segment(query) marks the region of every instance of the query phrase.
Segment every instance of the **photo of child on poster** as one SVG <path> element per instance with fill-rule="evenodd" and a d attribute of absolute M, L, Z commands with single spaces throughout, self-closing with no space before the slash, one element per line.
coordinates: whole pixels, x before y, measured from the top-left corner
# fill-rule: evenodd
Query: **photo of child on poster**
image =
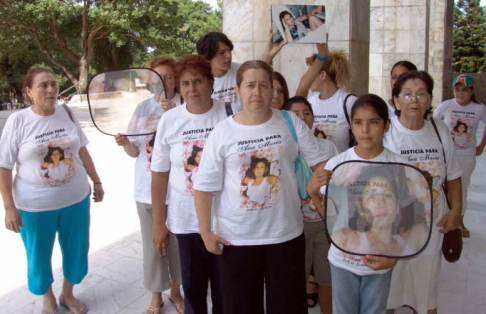
<path fill-rule="evenodd" d="M 250 210 L 269 208 L 274 204 L 279 190 L 280 170 L 279 161 L 275 159 L 274 147 L 262 150 L 256 151 L 249 153 L 242 154 L 241 158 L 245 158 L 248 162 L 244 163 L 241 170 L 241 186 L 240 191 L 241 207 Z M 248 154 L 250 155 L 248 159 Z"/>
<path fill-rule="evenodd" d="M 184 169 L 186 177 L 186 192 L 194 194 L 194 190 L 193 186 L 195 182 L 197 175 L 198 168 L 200 163 L 204 144 L 205 140 L 198 140 L 194 141 L 183 141 L 183 153 Z"/>
<path fill-rule="evenodd" d="M 322 42 L 322 39 L 325 38 L 326 30 L 325 24 L 326 18 L 325 6 L 321 5 L 271 5 L 271 14 L 273 38 L 273 43 L 279 43 L 283 41 L 290 43 L 315 43 Z"/>
<path fill-rule="evenodd" d="M 469 119 L 457 119 L 455 122 L 451 121 L 453 125 L 451 133 L 455 149 L 456 148 L 464 148 L 468 147 L 472 144 L 471 140 L 472 134 L 468 130 L 473 128 L 474 120 L 472 121 L 465 121 Z M 467 122 L 471 122 L 469 126 Z"/>

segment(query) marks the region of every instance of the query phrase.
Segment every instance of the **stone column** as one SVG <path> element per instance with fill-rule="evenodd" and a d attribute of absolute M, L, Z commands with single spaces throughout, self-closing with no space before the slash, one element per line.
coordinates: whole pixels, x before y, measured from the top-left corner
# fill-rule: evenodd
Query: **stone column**
<path fill-rule="evenodd" d="M 350 91 L 356 94 L 366 93 L 368 89 L 369 51 L 369 0 L 310 1 L 302 0 L 297 1 L 271 0 L 224 0 L 223 7 L 223 31 L 233 42 L 235 46 L 233 54 L 233 60 L 239 62 L 255 59 L 261 59 L 268 37 L 271 21 L 270 4 L 324 4 L 326 8 L 326 26 L 330 35 L 329 45 L 331 49 L 342 49 L 349 54 L 352 70 L 352 75 Z M 290 90 L 290 94 L 293 95 L 300 79 L 306 70 L 305 58 L 316 52 L 314 45 L 300 44 L 289 44 L 283 48 L 279 55 L 275 58 L 273 63 L 274 69 L 282 73 L 286 79 Z"/>

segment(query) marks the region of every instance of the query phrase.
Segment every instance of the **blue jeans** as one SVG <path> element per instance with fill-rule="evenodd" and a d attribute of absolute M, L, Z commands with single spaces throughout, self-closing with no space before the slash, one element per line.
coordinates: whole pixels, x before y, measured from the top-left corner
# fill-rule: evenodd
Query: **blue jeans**
<path fill-rule="evenodd" d="M 333 313 L 346 314 L 374 314 L 385 313 L 390 287 L 392 271 L 391 270 L 383 274 L 369 275 L 363 276 L 357 275 L 347 270 L 337 267 L 330 263 L 333 290 L 332 291 Z"/>

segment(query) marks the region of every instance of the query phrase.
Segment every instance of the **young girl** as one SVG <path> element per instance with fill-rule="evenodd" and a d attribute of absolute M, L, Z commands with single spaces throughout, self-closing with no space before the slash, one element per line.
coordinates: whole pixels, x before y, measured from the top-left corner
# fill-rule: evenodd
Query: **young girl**
<path fill-rule="evenodd" d="M 328 256 L 331 269 L 332 287 L 332 301 L 334 313 L 385 313 L 391 277 L 391 269 L 396 263 L 397 259 L 367 255 L 363 257 L 346 253 L 340 250 L 332 244 Z M 323 185 L 327 184 L 331 176 L 331 169 L 344 161 L 355 160 L 362 160 L 380 162 L 406 162 L 403 158 L 383 147 L 382 142 L 383 135 L 389 128 L 388 108 L 385 102 L 376 95 L 368 94 L 358 98 L 351 110 L 351 120 L 352 130 L 357 142 L 356 146 L 330 159 L 323 170 L 317 170 L 312 177 L 308 186 L 308 191 L 319 210 L 323 213 L 322 200 L 319 191 Z M 325 188 L 321 191 L 325 193 Z"/>
<path fill-rule="evenodd" d="M 329 242 L 326 237 L 323 220 L 323 217 L 314 209 L 309 206 L 310 199 L 302 201 L 302 215 L 304 222 L 304 232 L 306 240 L 306 249 L 305 262 L 306 278 L 309 278 L 312 266 L 314 271 L 314 281 L 318 286 L 319 302 L 322 313 L 331 313 L 332 309 L 332 299 L 331 278 L 327 256 L 329 249 Z M 314 116 L 311 104 L 303 97 L 296 96 L 289 99 L 284 105 L 283 109 L 294 112 L 311 129 L 314 122 Z M 320 151 L 326 151 L 328 155 L 332 157 L 338 155 L 338 151 L 335 145 L 330 141 L 316 135 L 320 147 Z"/>
<path fill-rule="evenodd" d="M 472 76 L 462 74 L 453 79 L 453 86 L 454 98 L 443 102 L 438 106 L 434 112 L 434 118 L 443 120 L 446 124 L 451 132 L 458 161 L 462 169 L 462 218 L 464 216 L 467 205 L 467 191 L 470 184 L 471 177 L 476 165 L 476 157 L 481 155 L 486 144 L 486 127 L 484 131 L 482 139 L 480 144 L 476 146 L 476 134 L 480 120 L 486 124 L 486 107 L 475 99 L 474 92 L 474 80 Z M 461 230 L 463 237 L 470 237 L 470 233 L 462 221 L 461 226 Z"/>

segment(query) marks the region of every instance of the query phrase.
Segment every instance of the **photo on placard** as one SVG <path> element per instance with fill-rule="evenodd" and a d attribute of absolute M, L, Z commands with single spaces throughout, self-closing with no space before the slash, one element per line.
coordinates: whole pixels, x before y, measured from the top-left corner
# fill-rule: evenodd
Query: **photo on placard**
<path fill-rule="evenodd" d="M 326 34 L 326 13 L 324 5 L 305 5 L 290 4 L 286 5 L 271 5 L 271 15 L 273 38 L 273 43 L 280 43 L 284 41 L 290 43 L 320 43 L 325 42 Z"/>

